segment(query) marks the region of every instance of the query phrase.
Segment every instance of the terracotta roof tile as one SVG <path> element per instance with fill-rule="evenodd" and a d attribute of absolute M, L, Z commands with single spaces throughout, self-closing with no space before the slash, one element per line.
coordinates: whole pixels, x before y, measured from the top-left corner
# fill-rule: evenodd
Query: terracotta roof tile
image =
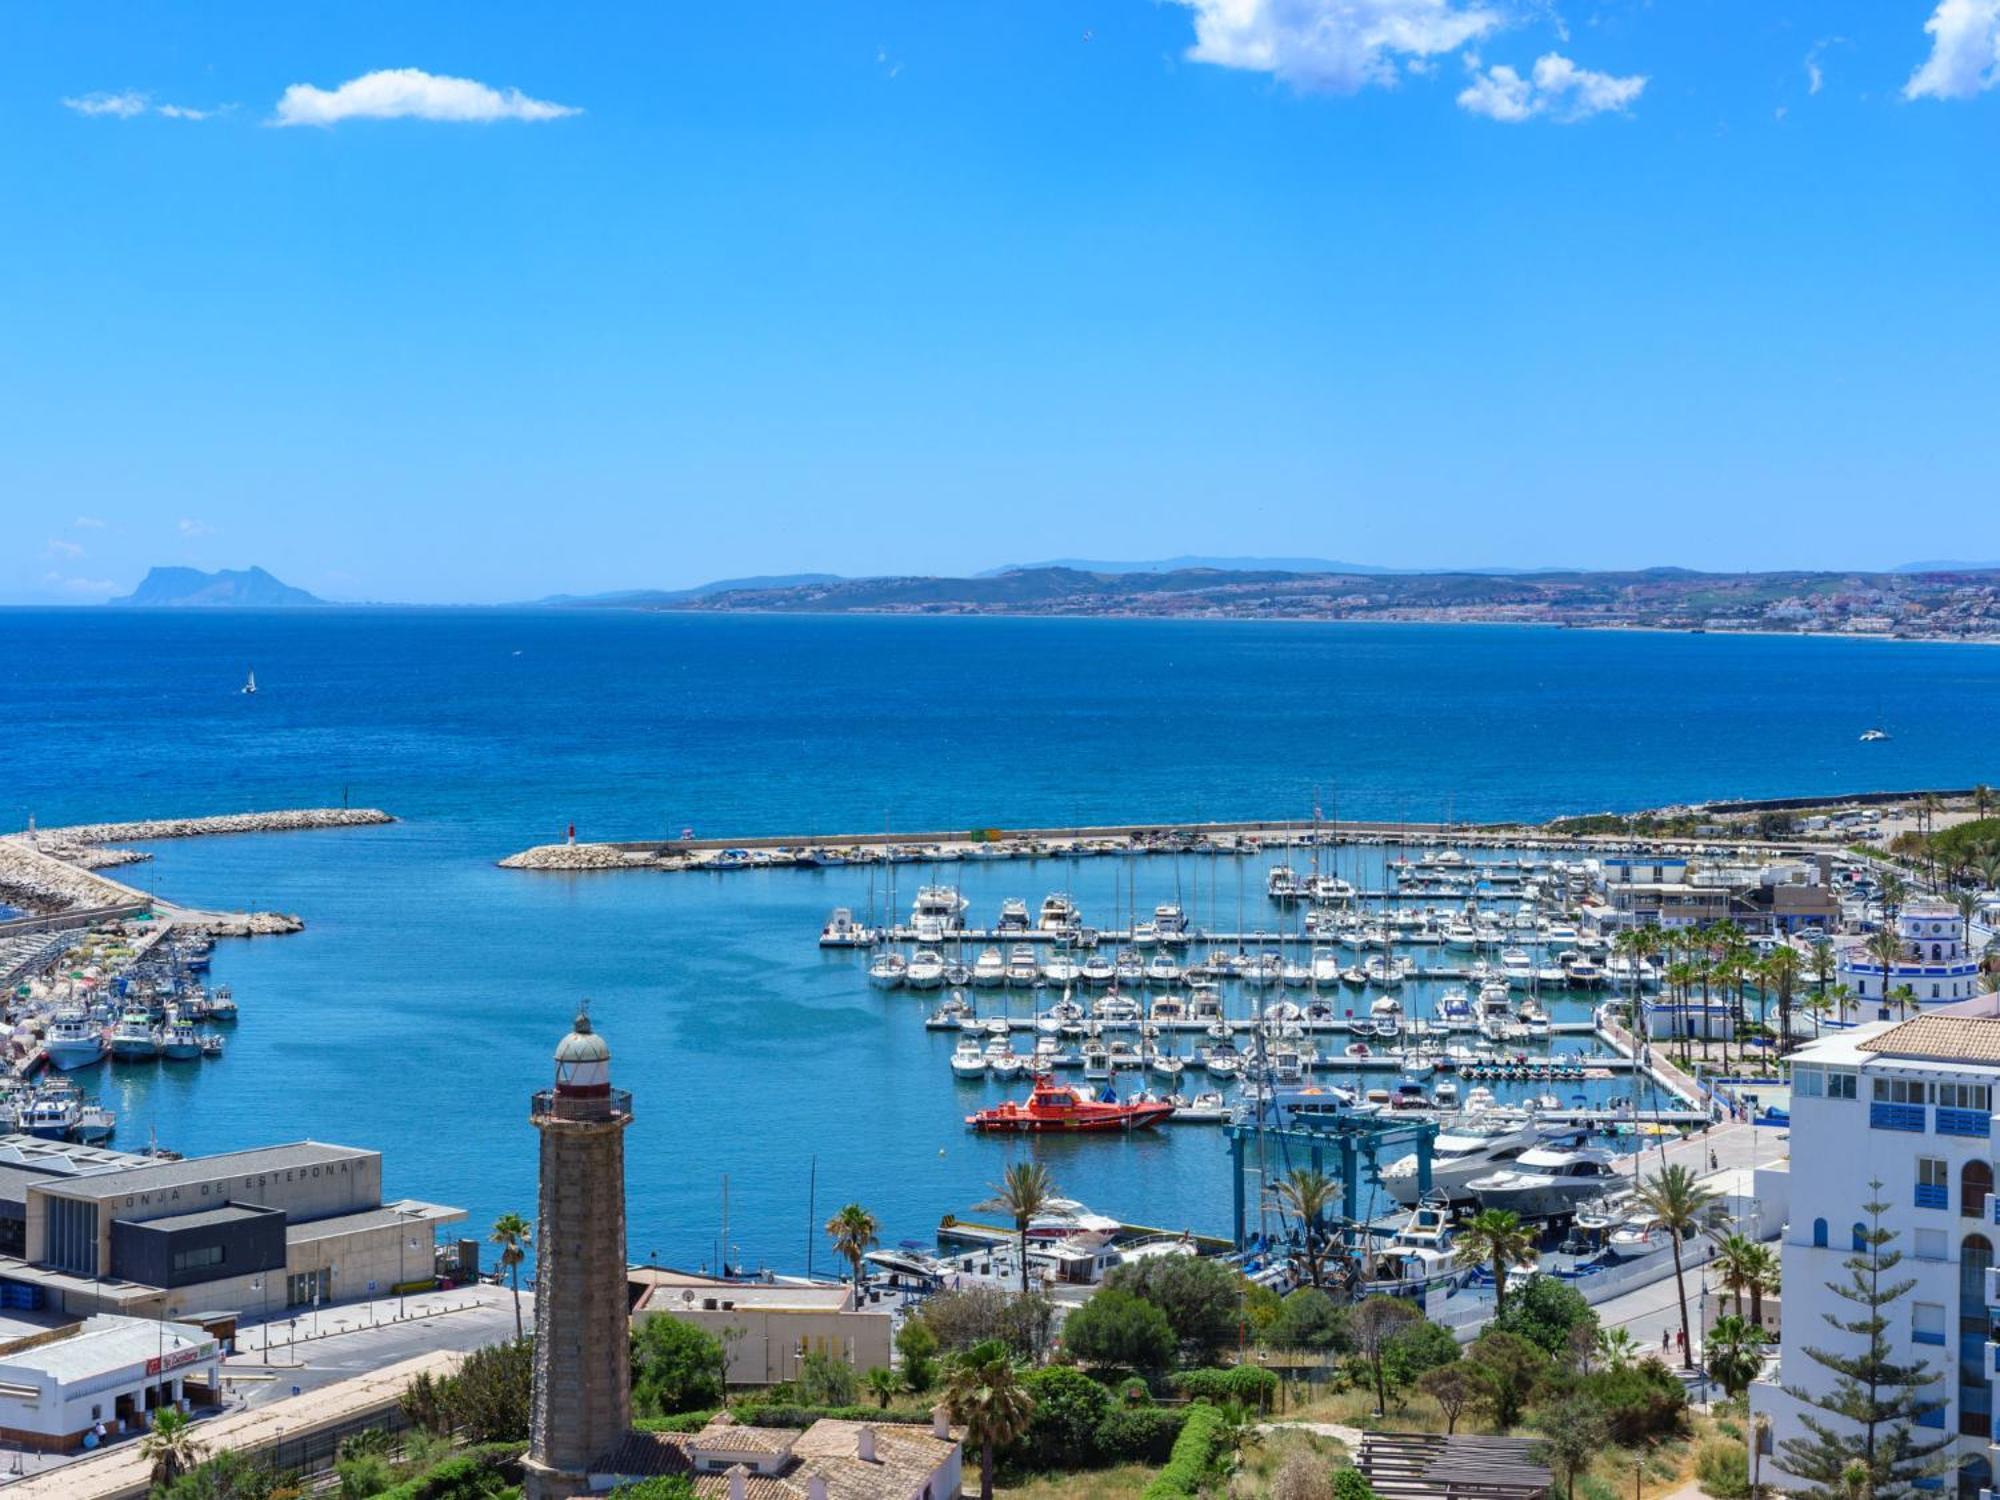
<path fill-rule="evenodd" d="M 1916 1016 L 1858 1044 L 1859 1050 L 1881 1055 L 1907 1058 L 2000 1063 L 2000 1022 L 1990 1018 L 1932 1014 Z"/>

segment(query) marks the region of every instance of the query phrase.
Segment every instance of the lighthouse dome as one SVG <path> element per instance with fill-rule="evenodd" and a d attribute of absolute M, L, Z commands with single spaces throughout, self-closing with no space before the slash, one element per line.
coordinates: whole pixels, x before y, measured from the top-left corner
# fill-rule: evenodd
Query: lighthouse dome
<path fill-rule="evenodd" d="M 555 1051 L 554 1059 L 558 1064 L 607 1063 L 610 1057 L 610 1049 L 604 1038 L 593 1030 L 587 1012 L 580 1012 L 576 1018 L 571 1033 L 564 1037 Z"/>

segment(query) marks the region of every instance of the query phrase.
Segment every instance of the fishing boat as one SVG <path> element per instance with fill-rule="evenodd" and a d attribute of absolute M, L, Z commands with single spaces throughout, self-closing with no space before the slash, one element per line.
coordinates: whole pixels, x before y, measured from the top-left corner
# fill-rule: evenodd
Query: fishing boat
<path fill-rule="evenodd" d="M 1175 1107 L 1171 1102 L 1158 1100 L 1120 1100 L 1108 1088 L 1100 1098 L 1081 1088 L 1059 1084 L 1047 1075 L 1039 1075 L 1027 1101 L 1009 1100 L 966 1117 L 966 1124 L 975 1130 L 1022 1133 L 1127 1131 L 1155 1126 L 1173 1115 Z"/>
<path fill-rule="evenodd" d="M 58 1069 L 67 1072 L 94 1065 L 102 1061 L 107 1051 L 102 1025 L 79 1008 L 60 1011 L 50 1025 L 45 1040 L 45 1049 L 50 1063 Z"/>
<path fill-rule="evenodd" d="M 220 985 L 208 997 L 206 1007 L 207 1019 L 220 1022 L 235 1022 L 238 1017 L 238 1008 L 229 985 Z"/>
<path fill-rule="evenodd" d="M 1396 1234 L 1373 1252 L 1364 1271 L 1363 1293 L 1422 1298 L 1431 1289 L 1455 1290 L 1469 1276 L 1469 1268 L 1459 1265 L 1453 1242 L 1453 1226 L 1450 1202 L 1439 1194 L 1418 1202 Z"/>
<path fill-rule="evenodd" d="M 133 1009 L 125 1011 L 111 1033 L 110 1044 L 112 1056 L 121 1061 L 144 1061 L 157 1059 L 161 1052 L 161 1032 L 146 1011 Z"/>
<path fill-rule="evenodd" d="M 201 1038 L 192 1021 L 178 1018 L 166 1032 L 161 1043 L 161 1055 L 168 1060 L 199 1060 L 201 1053 Z"/>
<path fill-rule="evenodd" d="M 40 1092 L 19 1114 L 19 1127 L 29 1134 L 48 1139 L 68 1139 L 81 1116 L 82 1108 L 80 1097 L 72 1088 L 64 1090 L 50 1089 Z"/>
<path fill-rule="evenodd" d="M 85 1102 L 78 1105 L 75 1119 L 69 1131 L 76 1141 L 87 1144 L 99 1143 L 108 1139 L 116 1132 L 116 1114 L 102 1105 L 92 1102 Z"/>

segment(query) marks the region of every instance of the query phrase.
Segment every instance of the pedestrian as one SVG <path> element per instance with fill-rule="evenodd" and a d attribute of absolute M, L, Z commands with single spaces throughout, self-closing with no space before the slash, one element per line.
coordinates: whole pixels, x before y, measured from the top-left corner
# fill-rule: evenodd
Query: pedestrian
<path fill-rule="evenodd" d="M 1680 1329 L 1675 1331 L 1675 1343 L 1677 1351 L 1685 1354 L 1686 1348 L 1686 1333 L 1685 1329 Z"/>
<path fill-rule="evenodd" d="M 1717 1153 L 1712 1146 L 1709 1151 L 1709 1166 L 1711 1171 L 1716 1171 L 1719 1167 L 1719 1161 Z"/>
<path fill-rule="evenodd" d="M 1670 1340 L 1670 1330 L 1663 1326 L 1661 1342 L 1662 1352 L 1668 1351 Z"/>

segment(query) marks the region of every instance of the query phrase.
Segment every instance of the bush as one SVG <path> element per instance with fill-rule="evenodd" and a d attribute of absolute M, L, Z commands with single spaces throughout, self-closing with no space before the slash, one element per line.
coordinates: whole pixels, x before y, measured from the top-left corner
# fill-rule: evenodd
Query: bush
<path fill-rule="evenodd" d="M 1183 1372 L 1172 1377 L 1172 1386 L 1177 1392 L 1191 1400 L 1205 1400 L 1221 1406 L 1232 1400 L 1259 1410 L 1268 1409 L 1278 1390 L 1279 1378 L 1276 1373 L 1258 1366 L 1239 1365 L 1225 1368 L 1207 1368 Z"/>
<path fill-rule="evenodd" d="M 643 1321 L 630 1337 L 634 1410 L 649 1415 L 668 1415 L 721 1404 L 724 1396 L 725 1355 L 723 1343 L 703 1328 L 666 1313 L 657 1313 Z"/>
<path fill-rule="evenodd" d="M 896 1346 L 903 1359 L 902 1370 L 904 1380 L 913 1391 L 920 1393 L 927 1391 L 935 1382 L 938 1341 L 934 1331 L 918 1317 L 906 1321 L 896 1335 Z"/>
<path fill-rule="evenodd" d="M 653 1476 L 620 1486 L 611 1492 L 611 1500 L 696 1500 L 696 1493 L 691 1480 L 685 1475 Z"/>
<path fill-rule="evenodd" d="M 1095 1434 L 1095 1442 L 1100 1461 L 1106 1464 L 1135 1463 L 1153 1465 L 1166 1464 L 1189 1415 L 1186 1409 L 1114 1408 L 1106 1413 Z"/>
<path fill-rule="evenodd" d="M 167 1486 L 153 1490 L 152 1495 L 160 1500 L 266 1500 L 279 1489 L 297 1483 L 292 1476 L 279 1474 L 264 1462 L 234 1451 L 225 1450 L 202 1463 Z"/>
<path fill-rule="evenodd" d="M 1307 1287 L 1294 1290 L 1279 1302 L 1264 1329 L 1264 1342 L 1273 1348 L 1322 1350 L 1345 1354 L 1353 1347 L 1352 1330 L 1347 1311 L 1323 1291 Z"/>
<path fill-rule="evenodd" d="M 1553 1276 L 1535 1275 L 1509 1294 L 1505 1310 L 1491 1320 L 1489 1327 L 1528 1340 L 1553 1357 L 1563 1355 L 1568 1349 L 1573 1328 L 1588 1327 L 1594 1335 L 1599 1320 L 1582 1294 L 1569 1283 Z"/>
<path fill-rule="evenodd" d="M 633 1423 L 634 1430 L 644 1432 L 688 1433 L 699 1432 L 715 1414 L 714 1409 L 704 1409 L 663 1417 L 636 1417 Z"/>
<path fill-rule="evenodd" d="M 392 1469 L 386 1458 L 378 1453 L 358 1453 L 337 1460 L 335 1467 L 338 1478 L 340 1500 L 370 1500 L 390 1488 L 392 1481 Z"/>
<path fill-rule="evenodd" d="M 1392 1335 L 1384 1346 L 1383 1357 L 1389 1384 L 1399 1387 L 1410 1385 L 1429 1370 L 1457 1362 L 1462 1357 L 1459 1344 L 1451 1332 L 1441 1325 L 1425 1320 L 1409 1324 Z"/>
<path fill-rule="evenodd" d="M 1079 1359 L 1089 1363 L 1145 1371 L 1159 1371 L 1171 1366 L 1177 1347 L 1176 1335 L 1165 1313 L 1158 1306 L 1128 1291 L 1108 1287 L 1099 1291 L 1066 1319 L 1062 1333 L 1064 1346 Z"/>
<path fill-rule="evenodd" d="M 1504 1429 L 1513 1427 L 1549 1372 L 1549 1358 L 1538 1346 L 1522 1338 L 1488 1328 L 1466 1351 L 1465 1358 L 1481 1385 L 1481 1399 L 1493 1415 L 1497 1426 Z"/>
<path fill-rule="evenodd" d="M 1199 1359 L 1235 1340 L 1247 1282 L 1238 1270 L 1217 1260 L 1193 1256 L 1161 1256 L 1115 1267 L 1105 1278 L 1104 1286 L 1140 1295 L 1163 1311 L 1184 1353 Z"/>
<path fill-rule="evenodd" d="M 1103 1385 L 1073 1368 L 1051 1367 L 1029 1374 L 1023 1382 L 1034 1399 L 1034 1411 L 1021 1445 L 1028 1462 L 1037 1469 L 1064 1469 L 1094 1466 L 1099 1460 L 1098 1429 L 1112 1408 L 1112 1395 Z"/>
<path fill-rule="evenodd" d="M 801 1403 L 809 1405 L 848 1406 L 855 1404 L 860 1386 L 855 1370 L 846 1360 L 827 1352 L 810 1351 L 800 1360 L 795 1382 Z"/>
<path fill-rule="evenodd" d="M 502 1494 L 518 1482 L 521 1450 L 517 1443 L 493 1443 L 460 1452 L 422 1473 L 382 1493 L 377 1500 L 484 1500 Z"/>
<path fill-rule="evenodd" d="M 905 1408 L 880 1409 L 871 1405 L 833 1406 L 805 1406 L 788 1402 L 746 1402 L 731 1408 L 731 1415 L 741 1424 L 769 1428 L 806 1428 L 822 1418 L 843 1421 L 861 1421 L 877 1424 L 928 1425 L 932 1419 L 930 1411 Z"/>
<path fill-rule="evenodd" d="M 1717 1500 L 1743 1500 L 1750 1495 L 1750 1486 L 1747 1449 L 1744 1444 L 1724 1439 L 1717 1439 L 1703 1443 L 1697 1452 L 1695 1464 L 1695 1480 L 1703 1492 Z"/>
<path fill-rule="evenodd" d="M 1330 1463 L 1309 1449 L 1296 1449 L 1287 1454 L 1272 1481 L 1270 1492 L 1271 1500 L 1334 1500 Z"/>
<path fill-rule="evenodd" d="M 1134 1408 L 1151 1407 L 1156 1405 L 1150 1385 L 1146 1380 L 1133 1376 L 1121 1381 L 1117 1388 L 1118 1399 L 1123 1405 Z"/>
<path fill-rule="evenodd" d="M 1593 1398 L 1604 1410 L 1614 1443 L 1630 1447 L 1684 1430 L 1688 1400 L 1684 1386 L 1657 1356 L 1648 1359 L 1622 1369 L 1597 1371 L 1578 1382 L 1578 1391 Z"/>
<path fill-rule="evenodd" d="M 1054 1317 L 1054 1303 L 1038 1293 L 1023 1297 L 992 1287 L 980 1286 L 936 1294 L 926 1301 L 917 1319 L 934 1339 L 937 1347 L 947 1352 L 961 1352 L 994 1338 L 1004 1341 L 1018 1358 L 1038 1362 L 1049 1341 Z"/>
<path fill-rule="evenodd" d="M 1227 1440 L 1227 1425 L 1220 1410 L 1211 1405 L 1197 1405 L 1191 1408 L 1166 1465 L 1142 1492 L 1141 1500 L 1194 1500 L 1216 1476 L 1223 1447 Z"/>
<path fill-rule="evenodd" d="M 532 1339 L 524 1339 L 479 1349 L 468 1355 L 456 1373 L 442 1378 L 419 1374 L 400 1398 L 401 1408 L 412 1423 L 440 1436 L 457 1430 L 479 1443 L 527 1441 L 533 1386 Z"/>
<path fill-rule="evenodd" d="M 1336 1471 L 1334 1478 L 1333 1493 L 1336 1500 L 1377 1500 L 1366 1477 L 1357 1468 L 1343 1467 Z"/>

